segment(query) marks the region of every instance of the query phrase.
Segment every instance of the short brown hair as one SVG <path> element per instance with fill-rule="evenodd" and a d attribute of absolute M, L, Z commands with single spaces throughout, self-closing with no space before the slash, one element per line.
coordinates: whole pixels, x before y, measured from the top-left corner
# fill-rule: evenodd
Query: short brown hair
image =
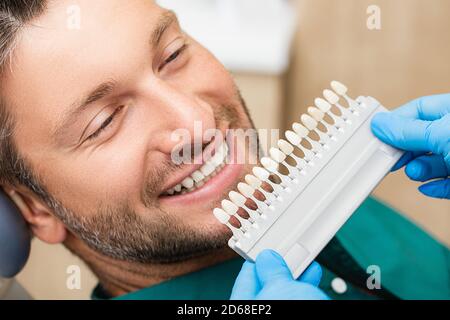
<path fill-rule="evenodd" d="M 26 24 L 36 18 L 44 12 L 47 2 L 46 0 L 0 0 L 0 73 L 3 73 L 8 66 L 18 37 L 20 32 Z M 28 174 L 23 162 L 21 161 L 12 139 L 14 126 L 14 122 L 7 108 L 6 104 L 0 93 L 0 184 L 9 184 L 13 185 L 17 183 L 23 184 L 29 179 Z"/>

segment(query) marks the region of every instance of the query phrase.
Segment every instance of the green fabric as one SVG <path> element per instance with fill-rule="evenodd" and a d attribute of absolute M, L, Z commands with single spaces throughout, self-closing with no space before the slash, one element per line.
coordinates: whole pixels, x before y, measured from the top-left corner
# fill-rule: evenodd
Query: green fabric
<path fill-rule="evenodd" d="M 327 246 L 318 258 L 323 267 L 323 278 L 320 286 L 332 299 L 374 299 L 398 297 L 404 299 L 450 299 L 450 283 L 449 250 L 390 208 L 375 199 L 367 199 L 340 231 L 335 239 Z M 160 284 L 116 298 L 120 300 L 168 300 L 175 299 L 198 300 L 224 300 L 229 299 L 233 285 L 243 263 L 243 259 L 234 259 L 224 263 L 176 278 Z M 381 270 L 381 283 L 384 290 L 366 290 L 365 281 L 369 275 L 364 272 L 369 265 L 378 265 Z M 331 282 L 337 275 L 347 282 L 347 291 L 343 294 L 337 294 L 332 290 Z M 92 299 L 101 299 L 108 298 L 99 286 L 93 293 Z"/>
<path fill-rule="evenodd" d="M 233 285 L 244 261 L 243 259 L 237 258 L 218 265 L 176 278 L 169 281 L 122 296 L 113 299 L 115 300 L 229 300 Z M 360 299 L 378 299 L 377 297 L 348 284 L 348 290 L 343 294 L 338 294 L 334 292 L 331 286 L 331 281 L 336 278 L 336 274 L 323 267 L 323 277 L 320 286 L 332 299 L 349 299 L 353 300 Z M 108 299 L 99 286 L 97 287 L 92 296 L 93 299 Z"/>
<path fill-rule="evenodd" d="M 353 258 L 365 269 L 370 265 L 378 265 L 381 270 L 381 284 L 391 292 L 403 299 L 450 299 L 450 250 L 431 237 L 412 223 L 390 208 L 379 201 L 369 197 L 338 233 L 337 237 Z"/>

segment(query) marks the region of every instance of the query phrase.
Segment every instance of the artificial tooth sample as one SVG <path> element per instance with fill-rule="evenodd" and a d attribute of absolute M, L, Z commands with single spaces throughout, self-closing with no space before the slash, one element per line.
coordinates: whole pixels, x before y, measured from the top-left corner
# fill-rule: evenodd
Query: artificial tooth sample
<path fill-rule="evenodd" d="M 317 108 L 332 118 L 334 123 L 337 128 L 342 130 L 343 127 L 345 127 L 345 123 L 342 118 L 341 118 L 332 112 L 331 109 L 332 108 L 331 104 L 322 98 L 319 98 L 315 99 L 315 104 Z"/>
<path fill-rule="evenodd" d="M 310 116 L 306 114 L 304 114 L 300 117 L 302 122 L 308 130 L 315 132 L 319 137 L 322 144 L 324 145 L 328 143 L 330 138 L 327 134 L 318 129 L 318 123 L 315 119 Z"/>
<path fill-rule="evenodd" d="M 348 89 L 345 85 L 337 81 L 332 81 L 331 84 L 332 89 L 338 94 L 343 97 L 347 102 L 352 112 L 358 112 L 355 110 L 359 107 L 359 103 L 354 100 L 347 95 Z"/>
<path fill-rule="evenodd" d="M 327 130 L 327 132 L 331 138 L 337 136 L 339 132 L 337 128 L 331 124 L 330 124 L 324 120 L 325 116 L 325 113 L 319 109 L 315 107 L 309 107 L 308 109 L 308 113 L 318 122 L 322 124 Z"/>
<path fill-rule="evenodd" d="M 339 109 L 341 112 L 344 119 L 347 120 L 351 117 L 351 112 L 346 108 L 339 104 L 339 96 L 335 93 L 332 91 L 328 89 L 327 89 L 325 90 L 324 90 L 323 94 L 326 100 L 333 105 L 334 105 L 339 108 Z"/>

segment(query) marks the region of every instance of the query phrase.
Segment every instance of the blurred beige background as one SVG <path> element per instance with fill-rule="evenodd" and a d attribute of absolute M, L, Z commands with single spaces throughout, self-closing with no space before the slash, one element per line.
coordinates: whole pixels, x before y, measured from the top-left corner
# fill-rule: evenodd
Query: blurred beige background
<path fill-rule="evenodd" d="M 370 95 L 375 97 L 387 107 L 393 108 L 419 96 L 446 92 L 450 92 L 450 42 L 447 37 L 450 26 L 450 0 L 385 0 L 381 1 L 351 0 L 300 0 L 295 2 L 299 17 L 299 24 L 292 52 L 292 63 L 287 75 L 236 74 L 236 79 L 248 103 L 257 126 L 261 128 L 285 128 L 294 121 L 335 78 L 349 85 L 351 95 Z M 36 299 L 87 299 L 96 282 L 95 278 L 80 261 L 60 246 L 47 246 L 35 240 L 33 244 L 32 256 L 26 268 L 17 278 Z M 405 214 L 441 241 L 450 245 L 450 202 L 426 198 L 417 192 L 417 184 L 410 181 L 400 172 L 388 177 L 375 192 L 377 196 Z M 372 3 L 381 7 L 382 29 L 378 31 L 369 31 L 366 26 L 367 15 L 366 10 Z M 67 290 L 66 283 L 68 275 L 65 270 L 71 265 L 82 266 L 82 290 Z"/>

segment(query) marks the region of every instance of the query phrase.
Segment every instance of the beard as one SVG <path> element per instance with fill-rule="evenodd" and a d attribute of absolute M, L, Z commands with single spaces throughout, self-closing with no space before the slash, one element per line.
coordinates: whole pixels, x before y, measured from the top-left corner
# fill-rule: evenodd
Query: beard
<path fill-rule="evenodd" d="M 99 208 L 94 215 L 83 215 L 74 213 L 47 194 L 47 203 L 70 231 L 92 249 L 100 254 L 117 260 L 135 262 L 144 264 L 153 263 L 174 263 L 201 256 L 226 246 L 231 234 L 229 229 L 219 224 L 189 225 L 172 214 L 161 209 L 155 199 L 159 185 L 173 172 L 181 167 L 169 161 L 148 176 L 147 183 L 141 195 L 147 214 L 141 215 L 127 205 Z M 222 106 L 215 112 L 216 124 L 225 121 L 230 122 L 232 128 L 241 128 L 254 127 L 244 100 L 237 89 L 236 94 L 240 102 L 234 105 Z M 240 110 L 244 110 L 247 119 L 242 119 Z"/>

